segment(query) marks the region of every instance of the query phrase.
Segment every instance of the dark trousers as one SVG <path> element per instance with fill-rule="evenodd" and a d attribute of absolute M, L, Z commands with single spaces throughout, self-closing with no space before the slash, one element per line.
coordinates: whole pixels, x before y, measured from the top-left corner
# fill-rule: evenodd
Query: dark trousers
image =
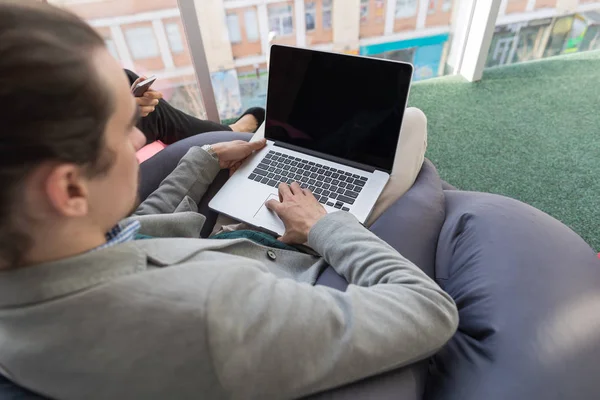
<path fill-rule="evenodd" d="M 167 144 L 171 144 L 188 137 L 207 132 L 221 131 L 232 131 L 229 126 L 220 124 L 210 121 L 201 120 L 185 113 L 173 107 L 165 100 L 161 99 L 153 112 L 146 117 L 142 118 L 137 127 L 143 132 L 147 139 L 147 144 L 159 140 Z M 129 70 L 125 70 L 131 84 L 140 76 Z"/>

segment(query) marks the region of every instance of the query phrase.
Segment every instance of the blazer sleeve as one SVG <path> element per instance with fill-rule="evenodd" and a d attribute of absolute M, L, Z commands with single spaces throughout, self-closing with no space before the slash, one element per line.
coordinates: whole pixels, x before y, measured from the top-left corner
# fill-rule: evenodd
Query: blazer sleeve
<path fill-rule="evenodd" d="M 160 185 L 135 211 L 134 215 L 143 215 L 173 213 L 184 199 L 188 196 L 191 200 L 198 204 L 206 192 L 209 186 L 214 180 L 220 170 L 218 162 L 210 155 L 200 147 L 192 147 L 180 161 L 177 166 L 169 176 L 163 180 Z"/>
<path fill-rule="evenodd" d="M 297 398 L 400 367 L 430 356 L 444 345 L 457 330 L 458 314 L 453 299 L 416 266 L 365 228 L 350 214 L 339 212 L 322 218 L 309 233 L 309 244 L 350 283 L 345 293 L 321 286 L 313 286 L 288 279 L 280 279 L 258 268 L 225 269 L 212 284 L 206 303 L 207 344 L 218 380 L 230 398 Z"/>

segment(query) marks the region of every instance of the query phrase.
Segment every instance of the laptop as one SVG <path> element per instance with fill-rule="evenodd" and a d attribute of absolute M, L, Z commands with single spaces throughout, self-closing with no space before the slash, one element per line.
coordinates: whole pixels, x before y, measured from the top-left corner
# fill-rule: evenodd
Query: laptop
<path fill-rule="evenodd" d="M 352 213 L 362 224 L 366 221 L 389 178 L 393 166 L 413 71 L 412 65 L 407 63 L 277 45 L 273 45 L 271 50 L 265 128 L 266 147 L 249 157 L 209 203 L 211 209 L 281 236 L 286 231 L 282 221 L 264 205 L 269 200 L 278 198 L 278 184 L 297 182 L 304 188 L 309 188 L 328 213 L 342 211 Z"/>

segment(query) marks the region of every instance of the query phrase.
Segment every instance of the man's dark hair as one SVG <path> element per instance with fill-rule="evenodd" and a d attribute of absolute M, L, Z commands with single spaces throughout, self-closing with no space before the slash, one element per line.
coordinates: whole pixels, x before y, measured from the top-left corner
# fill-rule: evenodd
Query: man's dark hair
<path fill-rule="evenodd" d="M 74 14 L 50 5 L 18 0 L 0 0 L 0 269 L 18 267 L 31 244 L 19 206 L 22 201 L 24 180 L 34 168 L 47 160 L 82 165 L 92 175 L 105 171 L 108 167 L 104 155 L 104 131 L 113 107 L 109 91 L 103 86 L 91 61 L 93 51 L 104 46 L 104 41 L 91 27 Z"/>

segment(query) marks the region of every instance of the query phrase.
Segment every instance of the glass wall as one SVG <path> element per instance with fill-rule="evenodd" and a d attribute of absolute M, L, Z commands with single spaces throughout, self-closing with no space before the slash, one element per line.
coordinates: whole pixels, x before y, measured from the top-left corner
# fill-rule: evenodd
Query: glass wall
<path fill-rule="evenodd" d="M 592 0 L 583 0 L 570 2 L 568 7 L 562 7 L 560 1 L 554 0 L 503 0 L 495 31 L 486 63 L 486 67 L 493 67 L 582 51 L 600 49 L 600 1 Z"/>
<path fill-rule="evenodd" d="M 220 119 L 227 122 L 236 118 L 247 108 L 265 105 L 268 79 L 268 57 L 270 45 L 274 43 L 408 62 L 415 65 L 414 81 L 436 77 L 444 74 L 453 34 L 451 24 L 458 0 L 218 0 L 214 1 L 192 0 L 179 0 L 195 4 L 197 17 L 192 20 L 198 24 L 201 31 L 208 68 L 211 80 Z M 183 26 L 177 0 L 49 0 L 72 10 L 90 22 L 102 34 L 111 53 L 122 62 L 123 66 L 144 75 L 157 74 L 156 88 L 164 92 L 166 98 L 177 107 L 200 117 L 205 115 Z"/>
<path fill-rule="evenodd" d="M 199 19 L 218 107 L 222 119 L 234 118 L 246 108 L 265 105 L 268 79 L 268 54 L 270 45 L 274 43 L 409 62 L 415 65 L 415 81 L 443 75 L 452 35 L 451 24 L 455 0 L 359 0 L 355 1 L 337 0 L 284 0 L 276 2 L 267 0 L 223 0 L 209 4 L 196 1 L 196 7 L 202 6 L 202 14 Z M 343 23 L 336 27 L 336 20 Z"/>
<path fill-rule="evenodd" d="M 177 0 L 160 0 L 150 1 L 128 0 L 50 0 L 47 2 L 65 7 L 88 21 L 102 36 L 111 54 L 120 61 L 123 67 L 145 76 L 156 75 L 158 79 L 152 88 L 162 92 L 165 99 L 178 108 L 198 117 L 205 118 L 205 113 L 194 71 L 178 6 Z"/>

